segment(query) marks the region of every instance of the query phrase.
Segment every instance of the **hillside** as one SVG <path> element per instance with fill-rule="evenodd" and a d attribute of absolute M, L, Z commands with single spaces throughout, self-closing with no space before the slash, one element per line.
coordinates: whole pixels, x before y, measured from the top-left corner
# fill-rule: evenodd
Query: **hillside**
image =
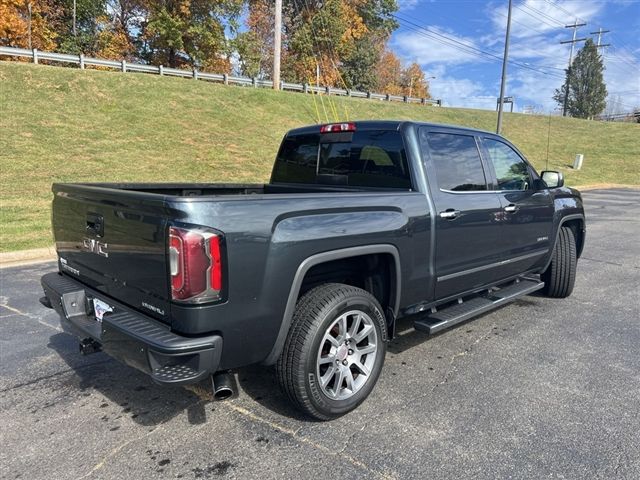
<path fill-rule="evenodd" d="M 196 81 L 141 74 L 133 74 L 0 62 L 0 252 L 51 245 L 49 203 L 51 199 L 50 186 L 52 182 L 144 181 L 263 182 L 267 180 L 279 141 L 287 129 L 315 122 L 315 108 L 311 96 L 258 89 L 234 87 Z M 563 170 L 570 186 L 599 183 L 640 184 L 640 126 L 633 124 L 601 123 L 553 117 L 551 121 L 549 168 Z M 495 129 L 495 113 L 487 111 L 430 107 L 357 99 L 337 99 L 333 97 L 343 121 L 345 108 L 351 119 L 385 118 L 418 120 L 465 125 L 490 130 Z M 503 133 L 520 148 L 538 168 L 545 167 L 549 118 L 506 113 Z M 575 172 L 568 168 L 577 152 L 585 155 L 584 170 Z"/>

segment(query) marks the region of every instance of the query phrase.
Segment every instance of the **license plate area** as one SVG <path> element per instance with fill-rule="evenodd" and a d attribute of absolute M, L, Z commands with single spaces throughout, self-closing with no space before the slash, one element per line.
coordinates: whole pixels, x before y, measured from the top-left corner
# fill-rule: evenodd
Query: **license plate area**
<path fill-rule="evenodd" d="M 105 314 L 113 312 L 113 307 L 107 303 L 97 298 L 92 298 L 92 302 L 94 314 L 96 321 L 101 323 Z"/>

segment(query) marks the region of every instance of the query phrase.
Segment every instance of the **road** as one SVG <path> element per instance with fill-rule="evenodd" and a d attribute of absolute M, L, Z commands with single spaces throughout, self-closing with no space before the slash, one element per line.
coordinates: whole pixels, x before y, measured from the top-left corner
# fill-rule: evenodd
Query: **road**
<path fill-rule="evenodd" d="M 308 422 L 298 416 L 278 391 L 272 371 L 257 366 L 237 372 L 238 396 L 226 402 L 213 402 L 205 385 L 190 389 L 158 387 L 145 376 L 101 354 L 80 357 L 76 340 L 60 331 L 55 314 L 38 304 L 40 275 L 55 268 L 52 264 L 3 269 L 0 288 L 0 479 L 231 478 L 603 478 L 640 478 L 640 191 L 618 189 L 586 192 L 588 222 L 587 245 L 579 264 L 576 290 L 564 301 L 531 296 L 430 339 L 401 322 L 401 335 L 390 346 L 383 373 L 371 397 L 356 411 L 332 423 Z"/>

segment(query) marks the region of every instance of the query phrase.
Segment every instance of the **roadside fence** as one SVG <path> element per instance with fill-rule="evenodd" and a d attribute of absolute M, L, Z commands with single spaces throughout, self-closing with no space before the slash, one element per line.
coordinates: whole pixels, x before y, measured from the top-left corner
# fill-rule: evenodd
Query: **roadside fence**
<path fill-rule="evenodd" d="M 82 54 L 77 55 L 40 51 L 36 49 L 26 49 L 0 46 L 0 57 L 5 56 L 29 58 L 37 65 L 40 61 L 57 62 L 67 64 L 78 65 L 81 70 L 87 67 L 103 67 L 112 68 L 123 72 L 136 72 L 195 79 L 199 80 L 219 82 L 228 85 L 234 85 L 258 88 L 258 87 L 273 88 L 273 81 L 225 74 L 206 73 L 195 70 L 190 70 L 171 68 L 160 65 L 156 66 L 152 65 L 128 62 L 124 60 L 119 61 L 87 57 Z M 440 100 L 358 91 L 327 86 L 318 86 L 280 81 L 280 90 L 287 91 L 332 95 L 409 103 L 415 103 L 424 105 L 443 106 Z"/>

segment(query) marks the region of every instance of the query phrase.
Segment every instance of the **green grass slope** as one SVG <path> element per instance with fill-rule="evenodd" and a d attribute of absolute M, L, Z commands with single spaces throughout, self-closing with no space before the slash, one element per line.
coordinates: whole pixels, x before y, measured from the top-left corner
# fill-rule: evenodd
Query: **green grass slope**
<path fill-rule="evenodd" d="M 142 181 L 219 182 L 267 182 L 279 140 L 288 129 L 317 122 L 312 96 L 220 85 L 198 81 L 155 76 L 0 62 L 0 251 L 46 246 L 52 242 L 49 226 L 52 182 Z M 602 123 L 552 117 L 548 168 L 563 170 L 570 185 L 601 183 L 640 184 L 640 126 L 631 124 Z M 332 98 L 342 121 L 348 113 L 349 119 L 410 119 L 463 125 L 490 130 L 495 129 L 495 112 L 431 107 L 358 99 L 338 99 Z M 538 168 L 545 167 L 549 118 L 506 113 L 503 133 L 520 148 Z M 577 152 L 585 154 L 584 170 L 575 172 L 568 168 Z"/>

